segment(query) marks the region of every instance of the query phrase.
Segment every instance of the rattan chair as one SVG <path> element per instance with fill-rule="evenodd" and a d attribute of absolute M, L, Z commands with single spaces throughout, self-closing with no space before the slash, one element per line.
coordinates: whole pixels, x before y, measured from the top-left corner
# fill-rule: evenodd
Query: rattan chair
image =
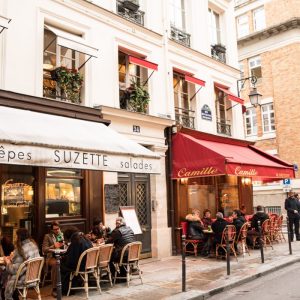
<path fill-rule="evenodd" d="M 250 257 L 250 253 L 246 242 L 248 230 L 249 224 L 248 222 L 245 222 L 242 226 L 240 230 L 236 242 L 237 240 L 237 245 L 241 245 L 243 257 L 245 256 L 245 253 L 248 253 Z"/>
<path fill-rule="evenodd" d="M 234 245 L 235 244 L 236 230 L 235 226 L 233 225 L 227 225 L 224 229 L 222 234 L 221 243 L 217 243 L 216 246 L 216 258 L 218 258 L 220 256 L 218 252 L 218 251 L 220 248 L 224 250 L 227 255 L 226 239 L 228 234 L 229 248 L 229 250 L 233 253 L 237 261 L 238 261 L 237 256 Z"/>
<path fill-rule="evenodd" d="M 262 229 L 262 238 L 264 245 L 264 246 L 266 249 L 268 245 L 269 246 L 273 249 L 272 242 L 272 236 L 271 225 L 271 221 L 272 220 L 268 219 L 263 222 L 261 227 Z"/>
<path fill-rule="evenodd" d="M 86 294 L 86 298 L 88 299 L 89 295 L 89 289 L 93 288 L 98 290 L 101 295 L 101 290 L 99 282 L 98 269 L 98 263 L 99 247 L 93 247 L 89 249 L 88 249 L 83 252 L 79 258 L 77 265 L 76 270 L 71 272 L 70 274 L 69 283 L 69 287 L 68 291 L 67 296 L 69 296 L 70 290 L 80 289 L 84 289 Z M 79 275 L 84 282 L 84 287 L 72 287 L 72 281 L 74 277 Z M 96 281 L 96 287 L 89 287 L 88 281 L 88 277 L 89 273 L 93 275 Z M 81 271 L 80 268 L 82 261 L 86 257 L 86 261 L 85 265 L 84 270 Z"/>
<path fill-rule="evenodd" d="M 203 243 L 203 240 L 191 239 L 190 240 L 187 236 L 188 226 L 188 222 L 183 221 L 182 223 L 181 221 L 182 234 L 186 236 L 185 242 L 184 243 L 184 247 L 183 251 L 186 253 L 193 253 L 196 257 L 198 253 L 198 250 L 199 244 Z M 187 248 L 189 247 L 193 249 L 192 250 L 188 250 Z"/>
<path fill-rule="evenodd" d="M 33 288 L 36 292 L 38 296 L 38 299 L 41 300 L 40 290 L 39 287 L 41 275 L 41 273 L 43 266 L 44 262 L 44 258 L 42 257 L 38 257 L 36 258 L 30 259 L 22 263 L 19 267 L 16 274 L 16 278 L 14 286 L 14 290 L 17 289 L 19 293 L 22 298 L 22 300 L 25 300 L 27 296 L 27 291 L 29 288 Z M 25 271 L 25 276 L 24 281 L 20 281 L 20 277 L 23 276 L 23 275 Z"/>
<path fill-rule="evenodd" d="M 283 223 L 283 215 L 280 215 L 277 219 L 275 225 L 274 231 L 275 231 L 274 233 L 275 241 L 281 242 L 282 241 L 286 241 L 285 237 L 283 233 L 282 227 Z"/>
<path fill-rule="evenodd" d="M 127 283 L 127 287 L 129 287 L 129 283 L 131 279 L 131 277 L 135 274 L 132 274 L 132 270 L 135 270 L 135 272 L 138 272 L 137 277 L 138 275 L 140 280 L 143 285 L 142 277 L 142 273 L 140 269 L 139 264 L 140 255 L 142 247 L 142 243 L 138 241 L 137 242 L 133 242 L 128 244 L 123 247 L 121 254 L 120 261 L 114 264 L 115 267 L 114 282 L 115 285 L 116 279 L 126 279 Z M 122 276 L 117 276 L 118 272 L 120 275 L 122 266 L 125 269 L 126 273 L 126 277 Z"/>
<path fill-rule="evenodd" d="M 103 281 L 104 282 L 109 281 L 112 288 L 113 285 L 112 282 L 112 277 L 110 268 L 109 264 L 111 257 L 113 249 L 113 244 L 107 244 L 99 247 L 98 262 L 98 272 L 100 283 Z M 108 278 L 110 279 L 106 280 L 102 280 L 101 276 L 103 272 L 107 272 Z"/>

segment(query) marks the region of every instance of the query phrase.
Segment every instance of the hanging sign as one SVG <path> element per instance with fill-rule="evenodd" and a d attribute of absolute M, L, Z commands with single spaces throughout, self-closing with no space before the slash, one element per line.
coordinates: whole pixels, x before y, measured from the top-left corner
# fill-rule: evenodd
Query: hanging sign
<path fill-rule="evenodd" d="M 205 120 L 212 121 L 212 114 L 211 110 L 209 106 L 205 104 L 201 109 L 201 118 Z"/>

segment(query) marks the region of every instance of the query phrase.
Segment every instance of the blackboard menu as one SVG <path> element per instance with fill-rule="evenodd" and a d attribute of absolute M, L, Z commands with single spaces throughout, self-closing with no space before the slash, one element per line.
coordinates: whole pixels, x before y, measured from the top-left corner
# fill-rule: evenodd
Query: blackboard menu
<path fill-rule="evenodd" d="M 117 184 L 106 184 L 104 185 L 105 205 L 105 212 L 108 213 L 117 213 L 119 212 L 120 200 L 120 194 L 119 185 Z"/>

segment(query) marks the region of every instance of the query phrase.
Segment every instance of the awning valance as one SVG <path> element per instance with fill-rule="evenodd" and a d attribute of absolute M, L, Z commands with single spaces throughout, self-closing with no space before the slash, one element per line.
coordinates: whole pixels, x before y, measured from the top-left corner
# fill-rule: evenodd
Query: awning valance
<path fill-rule="evenodd" d="M 240 98 L 232 93 L 227 89 L 222 86 L 220 86 L 216 84 L 215 87 L 219 90 L 225 93 L 227 96 L 229 100 L 242 104 L 244 103 L 244 100 Z"/>
<path fill-rule="evenodd" d="M 17 109 L 0 106 L 0 164 L 6 164 L 29 165 L 36 166 L 69 168 L 97 170 L 142 173 L 160 173 L 160 156 L 146 148 L 120 134 L 101 123 L 87 121 Z"/>
<path fill-rule="evenodd" d="M 196 84 L 196 85 L 205 86 L 205 81 L 202 80 L 190 75 L 185 75 L 185 81 Z"/>
<path fill-rule="evenodd" d="M 1 15 L 0 16 L 0 32 L 1 34 L 4 29 L 8 29 L 10 21 L 12 20 L 10 19 L 5 17 Z"/>
<path fill-rule="evenodd" d="M 182 178 L 226 175 L 234 175 L 243 177 L 266 178 L 274 178 L 274 180 L 285 178 L 295 178 L 293 165 L 287 163 L 256 148 L 244 141 L 239 141 L 232 139 L 224 139 L 221 141 L 216 137 L 215 142 L 211 134 L 209 139 L 201 138 L 201 134 L 191 134 L 179 132 L 172 137 L 172 147 L 173 167 L 172 178 Z"/>
<path fill-rule="evenodd" d="M 149 69 L 154 70 L 152 71 L 157 71 L 158 69 L 158 64 L 156 64 L 152 62 L 148 61 L 144 59 L 139 58 L 129 55 L 129 62 L 136 65 Z"/>

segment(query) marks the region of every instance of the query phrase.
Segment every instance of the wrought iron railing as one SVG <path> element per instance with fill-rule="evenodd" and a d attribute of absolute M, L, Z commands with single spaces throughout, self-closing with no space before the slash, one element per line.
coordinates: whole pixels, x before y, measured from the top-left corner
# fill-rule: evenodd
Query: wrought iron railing
<path fill-rule="evenodd" d="M 117 14 L 128 20 L 138 24 L 144 26 L 144 14 L 146 13 L 138 9 L 137 11 L 129 9 L 124 5 L 124 1 L 120 0 L 117 0 Z"/>
<path fill-rule="evenodd" d="M 226 47 L 220 44 L 216 44 L 211 46 L 211 54 L 212 58 L 213 58 L 221 62 L 226 63 Z"/>
<path fill-rule="evenodd" d="M 182 108 L 175 107 L 175 119 L 178 124 L 180 124 L 185 127 L 193 129 L 195 128 L 195 111 L 190 110 Z"/>
<path fill-rule="evenodd" d="M 119 96 L 120 104 L 120 108 L 128 111 L 137 112 L 141 113 L 148 114 L 148 104 L 146 103 L 139 103 L 139 105 L 136 105 L 130 101 L 130 95 L 127 90 L 119 89 Z"/>
<path fill-rule="evenodd" d="M 183 45 L 190 47 L 190 37 L 191 35 L 182 30 L 179 29 L 173 26 L 171 26 L 171 39 L 172 39 L 177 42 Z"/>
<path fill-rule="evenodd" d="M 231 125 L 227 123 L 223 122 L 217 121 L 217 133 L 222 134 L 229 136 L 231 136 Z"/>

